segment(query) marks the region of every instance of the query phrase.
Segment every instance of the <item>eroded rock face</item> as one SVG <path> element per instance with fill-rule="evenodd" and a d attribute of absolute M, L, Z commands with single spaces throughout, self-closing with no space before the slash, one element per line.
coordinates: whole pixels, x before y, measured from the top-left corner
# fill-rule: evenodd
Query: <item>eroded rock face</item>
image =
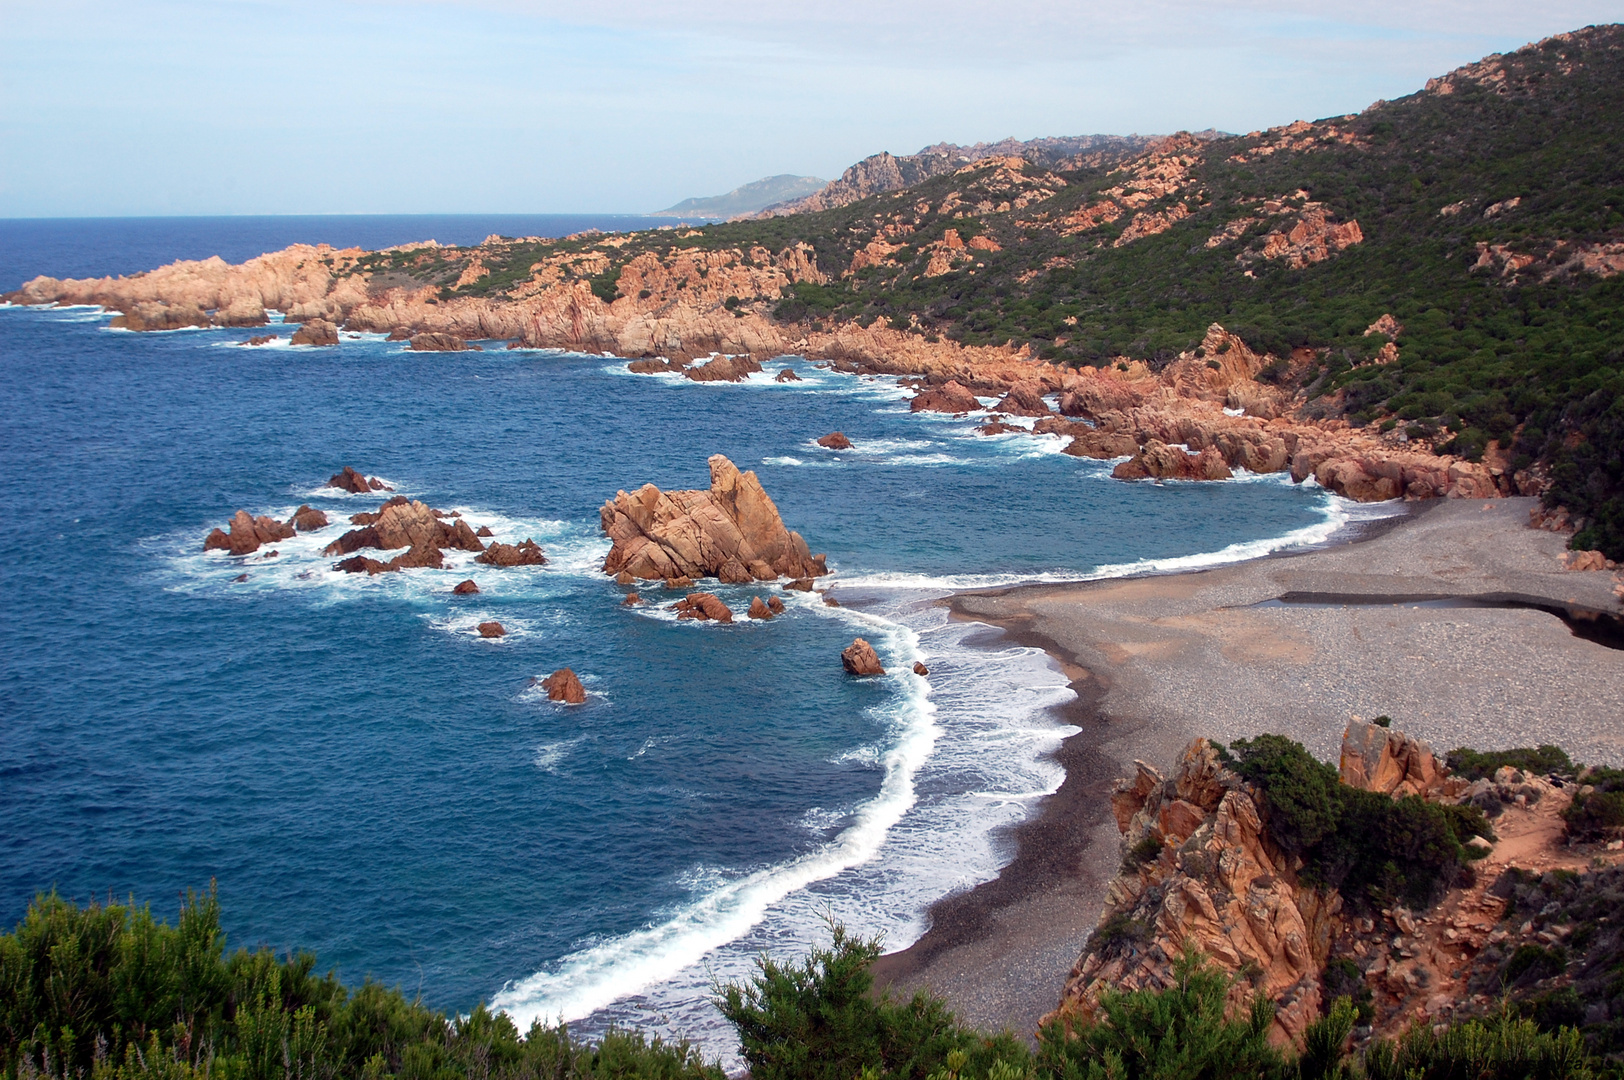
<path fill-rule="evenodd" d="M 394 490 L 377 477 L 368 477 L 349 466 L 345 466 L 340 473 L 331 477 L 326 486 L 337 488 L 355 494 L 367 494 L 373 491 L 387 491 Z"/>
<path fill-rule="evenodd" d="M 910 410 L 914 412 L 929 411 L 956 414 L 971 412 L 980 409 L 981 405 L 973 393 L 955 380 L 951 380 L 942 386 L 921 391 L 910 401 Z"/>
<path fill-rule="evenodd" d="M 321 347 L 336 346 L 339 342 L 337 327 L 325 319 L 315 318 L 306 322 L 292 334 L 291 344 L 297 346 L 304 345 Z"/>
<path fill-rule="evenodd" d="M 774 613 L 768 607 L 761 597 L 757 596 L 752 598 L 748 611 L 749 618 L 756 620 L 764 620 L 772 618 Z"/>
<path fill-rule="evenodd" d="M 852 443 L 842 432 L 836 431 L 819 438 L 816 442 L 822 447 L 834 450 L 844 450 L 852 448 Z"/>
<path fill-rule="evenodd" d="M 1117 466 L 1111 474 L 1116 479 L 1145 479 L 1217 480 L 1231 478 L 1233 474 L 1216 448 L 1210 447 L 1204 449 L 1198 454 L 1190 454 L 1156 440 L 1150 440 L 1132 459 Z"/>
<path fill-rule="evenodd" d="M 541 681 L 540 685 L 545 689 L 550 700 L 571 704 L 583 704 L 587 698 L 579 677 L 569 667 L 556 671 Z"/>
<path fill-rule="evenodd" d="M 1041 382 L 1034 380 L 1022 380 L 1014 384 L 996 407 L 998 411 L 1014 415 L 1041 417 L 1051 416 L 1052 412 L 1043 399 L 1045 389 Z"/>
<path fill-rule="evenodd" d="M 1276 1005 L 1276 1038 L 1294 1041 L 1321 1012 L 1320 978 L 1340 912 L 1340 896 L 1300 885 L 1266 834 L 1254 791 L 1222 763 L 1210 741 L 1199 738 L 1187 748 L 1174 775 L 1166 779 L 1142 762 L 1133 778 L 1116 783 L 1111 805 L 1123 834 L 1124 869 L 1110 886 L 1100 924 L 1129 927 L 1128 935 L 1094 935 L 1068 978 L 1059 1008 L 1044 1019 L 1073 1024 L 1093 1018 L 1105 988 L 1125 990 L 1163 986 L 1187 941 L 1225 971 L 1255 970 L 1254 982 Z M 1254 986 L 1242 979 L 1231 993 L 1243 1010 Z"/>
<path fill-rule="evenodd" d="M 711 577 L 732 583 L 772 580 L 780 576 L 811 577 L 829 573 L 821 556 L 813 556 L 801 536 L 784 525 L 776 507 L 752 471 L 741 472 L 723 454 L 710 457 L 711 489 L 663 492 L 650 483 L 631 494 L 621 491 L 600 510 L 601 527 L 614 543 L 602 569 L 610 575 L 625 571 L 642 580 Z"/>
<path fill-rule="evenodd" d="M 865 639 L 858 638 L 841 653 L 842 664 L 846 672 L 858 676 L 884 675 L 885 671 L 874 649 Z"/>
<path fill-rule="evenodd" d="M 1340 781 L 1350 786 L 1391 794 L 1397 797 L 1406 795 L 1435 796 L 1441 794 L 1457 794 L 1467 786 L 1457 778 L 1451 777 L 1443 763 L 1437 760 L 1427 743 L 1401 732 L 1354 716 L 1344 732 L 1340 760 Z"/>
<path fill-rule="evenodd" d="M 172 303 L 153 301 L 128 304 L 121 314 L 112 318 L 110 327 L 139 331 L 173 330 L 194 327 L 207 327 L 212 325 L 208 315 L 195 304 L 182 302 Z"/>

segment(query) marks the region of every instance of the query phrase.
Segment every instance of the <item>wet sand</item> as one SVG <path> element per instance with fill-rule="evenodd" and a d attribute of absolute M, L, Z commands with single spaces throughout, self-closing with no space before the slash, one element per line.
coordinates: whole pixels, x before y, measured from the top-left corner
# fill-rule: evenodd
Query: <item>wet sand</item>
<path fill-rule="evenodd" d="M 994 624 L 1018 642 L 1043 648 L 1064 665 L 1078 694 L 1063 719 L 1082 728 L 1057 751 L 1067 780 L 1013 836 L 1016 855 L 997 879 L 933 906 L 929 931 L 909 949 L 880 958 L 876 982 L 902 994 L 925 988 L 943 996 L 964 1020 L 982 1029 L 1029 1033 L 1052 1006 L 1095 921 L 1121 853 L 1107 798 L 1112 779 L 1129 773 L 1136 757 L 1165 769 L 1189 740 L 1202 734 L 1225 742 L 1270 731 L 1285 734 L 1332 761 L 1349 715 L 1391 715 L 1399 726 L 1443 751 L 1464 745 L 1487 749 L 1555 742 L 1581 761 L 1624 766 L 1624 651 L 1576 635 L 1558 615 L 1524 606 L 1459 606 L 1467 601 L 1532 604 L 1582 618 L 1586 612 L 1620 613 L 1608 572 L 1568 573 L 1558 562 L 1567 538 L 1526 527 L 1532 499 L 1444 502 L 1333 547 L 1190 573 L 960 594 L 949 601 L 956 616 Z"/>

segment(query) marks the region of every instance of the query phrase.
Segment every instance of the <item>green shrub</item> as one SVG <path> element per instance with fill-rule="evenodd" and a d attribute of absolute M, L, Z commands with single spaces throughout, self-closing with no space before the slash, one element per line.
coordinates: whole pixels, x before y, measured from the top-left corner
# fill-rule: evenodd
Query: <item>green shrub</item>
<path fill-rule="evenodd" d="M 1452 1025 L 1437 1035 L 1427 1025 L 1415 1025 L 1399 1041 L 1378 1040 L 1366 1050 L 1363 1065 L 1367 1080 L 1590 1080 L 1595 1075 L 1578 1031 L 1566 1027 L 1553 1034 L 1540 1031 L 1536 1024 L 1503 1011 L 1494 1017 Z"/>
<path fill-rule="evenodd" d="M 1026 1049 L 1009 1034 L 988 1039 L 961 1026 L 940 999 L 918 994 L 905 1002 L 872 995 L 871 963 L 881 954 L 878 940 L 853 938 L 842 925 L 831 923 L 831 946 L 815 948 L 801 964 L 782 964 L 765 955 L 757 960 L 757 972 L 748 982 L 719 986 L 716 1005 L 739 1034 L 741 1052 L 754 1080 L 852 1080 L 872 1068 L 887 1077 L 926 1080 L 939 1070 L 984 1075 L 997 1062 L 1026 1064 Z M 958 1066 L 947 1069 L 952 1054 Z"/>
<path fill-rule="evenodd" d="M 1468 857 L 1458 833 L 1492 835 L 1480 813 L 1445 808 L 1414 796 L 1394 799 L 1385 794 L 1341 785 L 1337 771 L 1312 757 L 1301 745 L 1275 734 L 1234 742 L 1226 753 L 1236 771 L 1260 790 L 1262 810 L 1271 835 L 1285 853 L 1302 858 L 1307 879 L 1338 890 L 1354 909 L 1398 902 L 1424 909 L 1464 876 Z"/>
<path fill-rule="evenodd" d="M 1125 854 L 1121 866 L 1122 872 L 1127 873 L 1158 858 L 1164 847 L 1163 841 L 1154 835 L 1146 835 Z"/>
<path fill-rule="evenodd" d="M 1470 780 L 1490 778 L 1499 768 L 1507 766 L 1536 775 L 1555 775 L 1568 778 L 1575 774 L 1576 767 L 1565 751 L 1553 745 L 1543 744 L 1536 748 L 1521 748 L 1486 752 L 1463 747 L 1450 751 L 1445 760 L 1450 770 Z"/>

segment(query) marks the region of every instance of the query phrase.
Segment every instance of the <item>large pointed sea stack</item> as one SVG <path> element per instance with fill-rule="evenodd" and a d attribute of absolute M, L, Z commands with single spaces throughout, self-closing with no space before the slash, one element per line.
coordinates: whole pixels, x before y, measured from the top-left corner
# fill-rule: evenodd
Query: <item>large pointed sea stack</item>
<path fill-rule="evenodd" d="M 726 584 L 772 580 L 780 576 L 807 578 L 828 574 L 822 555 L 813 556 L 800 534 L 786 528 L 772 499 L 766 494 L 753 471 L 740 471 L 724 454 L 710 456 L 711 489 L 663 492 L 651 483 L 630 494 L 620 491 L 600 509 L 602 529 L 614 542 L 602 568 L 608 574 L 628 573 L 643 580 L 716 577 Z"/>

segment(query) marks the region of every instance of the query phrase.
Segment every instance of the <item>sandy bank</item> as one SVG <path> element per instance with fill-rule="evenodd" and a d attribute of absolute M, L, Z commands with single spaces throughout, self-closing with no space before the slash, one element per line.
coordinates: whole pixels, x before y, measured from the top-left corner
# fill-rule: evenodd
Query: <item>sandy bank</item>
<path fill-rule="evenodd" d="M 1165 767 L 1194 735 L 1226 741 L 1270 731 L 1290 735 L 1327 760 L 1334 755 L 1349 714 L 1391 714 L 1408 731 L 1444 751 L 1463 744 L 1487 749 L 1555 742 L 1583 761 L 1624 765 L 1624 651 L 1580 638 L 1556 615 L 1525 608 L 1394 604 L 1416 598 L 1514 598 L 1618 614 L 1610 573 L 1568 573 L 1558 563 L 1566 538 L 1526 527 L 1532 499 L 1445 501 L 1362 542 L 1186 574 L 960 594 L 950 601 L 957 615 L 996 624 L 1020 642 L 1045 648 L 1067 665 L 1079 695 L 1068 719 L 1083 729 L 1060 750 L 1067 782 L 1015 836 L 1016 857 L 997 879 L 935 906 L 929 932 L 910 949 L 881 958 L 875 974 L 898 990 L 928 988 L 944 996 L 963 1018 L 983 1028 L 1031 1032 L 1039 1015 L 1052 1008 L 1097 914 L 1120 855 L 1106 797 L 1111 778 L 1128 773 L 1135 757 Z M 1369 604 L 1262 604 L 1291 594 L 1382 601 Z"/>

